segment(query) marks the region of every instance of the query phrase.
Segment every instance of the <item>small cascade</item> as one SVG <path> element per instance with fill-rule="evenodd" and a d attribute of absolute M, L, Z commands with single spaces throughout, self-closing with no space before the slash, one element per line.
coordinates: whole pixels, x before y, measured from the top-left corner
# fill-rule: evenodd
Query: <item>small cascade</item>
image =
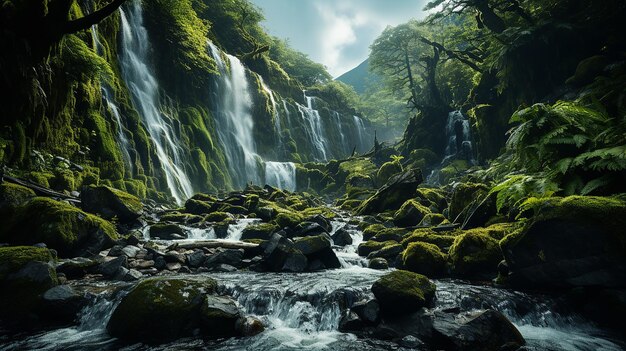
<path fill-rule="evenodd" d="M 332 229 L 330 233 L 331 237 L 339 230 L 346 230 L 352 239 L 352 243 L 341 247 L 334 247 L 335 252 L 342 265 L 342 268 L 359 267 L 366 267 L 368 262 L 366 258 L 358 255 L 358 247 L 363 241 L 363 232 L 357 227 L 342 221 L 335 220 L 331 222 Z"/>
<path fill-rule="evenodd" d="M 444 162 L 452 158 L 466 160 L 471 164 L 475 164 L 475 161 L 473 157 L 473 146 L 471 140 L 471 135 L 469 121 L 461 112 L 457 110 L 449 113 L 446 126 L 446 136 L 448 141 L 445 152 L 446 154 L 443 161 Z"/>
<path fill-rule="evenodd" d="M 120 147 L 124 161 L 128 171 L 128 175 L 132 176 L 133 172 L 133 163 L 130 155 L 131 145 L 124 131 L 124 126 L 121 114 L 117 105 L 114 101 L 114 97 L 109 86 L 105 83 L 101 83 L 101 88 L 102 96 L 116 124 L 117 136 L 117 141 Z M 91 27 L 91 34 L 94 45 L 94 49 L 99 56 L 103 56 L 104 48 L 98 36 L 98 28 L 96 24 Z"/>
<path fill-rule="evenodd" d="M 272 116 L 274 124 L 274 127 L 277 138 L 277 144 L 280 150 L 283 148 L 282 143 L 282 139 L 281 134 L 282 136 L 281 126 L 280 113 L 277 107 L 277 104 L 274 95 L 273 91 L 266 85 L 262 77 L 260 75 L 258 76 L 262 89 L 268 94 L 272 107 Z"/>
<path fill-rule="evenodd" d="M 256 223 L 260 222 L 260 219 L 253 218 L 247 219 L 249 218 L 238 219 L 234 224 L 229 224 L 227 231 L 226 240 L 230 240 L 237 241 L 241 240 L 242 234 L 244 229 L 250 225 Z"/>
<path fill-rule="evenodd" d="M 284 111 L 285 109 L 285 113 L 287 124 L 287 126 L 291 129 L 292 127 L 291 114 L 290 114 L 288 106 L 286 100 L 282 100 Z"/>
<path fill-rule="evenodd" d="M 332 115 L 335 120 L 340 136 L 340 148 L 342 152 L 346 155 L 349 155 L 351 151 L 350 148 L 351 147 L 347 144 L 347 140 L 345 135 L 343 131 L 343 128 L 341 119 L 341 115 L 336 111 L 332 111 Z"/>
<path fill-rule="evenodd" d="M 353 119 L 356 131 L 357 139 L 357 150 L 362 153 L 368 152 L 367 147 L 367 140 L 365 140 L 366 134 L 365 136 L 366 132 L 365 126 L 363 121 L 360 117 L 356 116 L 353 116 Z"/>
<path fill-rule="evenodd" d="M 180 143 L 174 130 L 171 119 L 162 113 L 159 101 L 159 87 L 155 77 L 148 65 L 150 55 L 148 34 L 143 24 L 141 0 L 134 0 L 126 9 L 120 7 L 121 33 L 121 43 L 119 59 L 123 78 L 131 93 L 133 103 L 141 118 L 143 124 L 146 128 L 153 143 L 170 191 L 175 200 L 180 204 L 193 195 L 193 189 L 190 181 L 184 169 L 184 162 L 181 152 Z"/>
<path fill-rule="evenodd" d="M 294 163 L 290 162 L 277 162 L 269 161 L 265 163 L 265 183 L 272 186 L 282 189 L 290 191 L 296 191 L 296 167 Z"/>
<path fill-rule="evenodd" d="M 249 181 L 260 185 L 259 168 L 260 157 L 256 152 L 256 147 L 253 137 L 252 99 L 249 90 L 249 83 L 245 68 L 238 58 L 231 55 L 225 54 L 228 60 L 228 67 L 223 59 L 221 52 L 210 40 L 208 44 L 210 53 L 217 63 L 220 73 L 220 77 L 216 82 L 216 91 L 220 93 L 216 101 L 217 129 L 218 135 L 223 147 L 234 186 L 243 189 Z"/>
<path fill-rule="evenodd" d="M 319 161 L 327 161 L 330 157 L 327 144 L 327 139 L 324 135 L 320 113 L 314 107 L 314 97 L 307 96 L 305 90 L 304 96 L 308 106 L 297 104 L 301 117 L 307 123 L 307 134 L 316 152 L 316 159 Z"/>

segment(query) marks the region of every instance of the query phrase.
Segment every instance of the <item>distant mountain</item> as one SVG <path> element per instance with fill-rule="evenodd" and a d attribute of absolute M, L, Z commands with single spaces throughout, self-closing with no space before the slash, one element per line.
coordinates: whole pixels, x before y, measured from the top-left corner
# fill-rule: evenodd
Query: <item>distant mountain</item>
<path fill-rule="evenodd" d="M 356 67 L 335 79 L 352 86 L 358 94 L 364 94 L 369 86 L 378 83 L 382 78 L 374 74 L 369 71 L 369 58 L 368 58 Z"/>

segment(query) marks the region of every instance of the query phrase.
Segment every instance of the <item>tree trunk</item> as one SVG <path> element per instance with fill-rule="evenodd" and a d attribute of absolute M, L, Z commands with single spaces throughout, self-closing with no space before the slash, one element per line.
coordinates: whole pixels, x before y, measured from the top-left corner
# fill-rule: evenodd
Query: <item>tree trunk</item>
<path fill-rule="evenodd" d="M 506 25 L 503 19 L 496 14 L 493 9 L 489 5 L 488 0 L 479 0 L 475 2 L 475 8 L 480 12 L 481 16 L 482 23 L 491 31 L 498 34 L 503 32 L 506 28 Z"/>

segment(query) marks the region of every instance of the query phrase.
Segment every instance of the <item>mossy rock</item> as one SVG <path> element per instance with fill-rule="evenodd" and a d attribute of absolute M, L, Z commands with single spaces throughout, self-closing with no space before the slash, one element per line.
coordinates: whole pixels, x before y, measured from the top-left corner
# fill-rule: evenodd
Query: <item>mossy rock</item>
<path fill-rule="evenodd" d="M 441 211 L 447 208 L 447 203 L 446 196 L 445 192 L 440 189 L 426 188 L 417 188 L 417 197 L 422 199 L 427 200 L 436 208 Z"/>
<path fill-rule="evenodd" d="M 10 210 L 13 208 L 23 205 L 36 196 L 33 190 L 17 184 L 9 183 L 5 182 L 0 185 L 0 213 L 5 210 Z"/>
<path fill-rule="evenodd" d="M 383 225 L 379 223 L 374 223 L 376 224 L 369 224 L 363 231 L 363 239 L 367 241 L 379 233 L 387 229 L 389 229 Z"/>
<path fill-rule="evenodd" d="M 281 228 L 289 227 L 294 228 L 304 220 L 304 217 L 294 212 L 280 212 L 273 221 Z"/>
<path fill-rule="evenodd" d="M 81 194 L 81 206 L 84 211 L 98 214 L 105 219 L 117 218 L 121 221 L 131 221 L 141 216 L 143 212 L 143 205 L 137 197 L 116 189 L 106 186 L 98 186 L 92 185 L 83 188 Z"/>
<path fill-rule="evenodd" d="M 402 172 L 403 170 L 401 163 L 397 161 L 390 161 L 383 164 L 376 174 L 376 178 L 377 184 L 384 184 L 393 176 Z"/>
<path fill-rule="evenodd" d="M 546 288 L 566 288 L 588 286 L 596 287 L 625 288 L 626 264 L 626 201 L 624 195 L 612 197 L 580 196 L 558 197 L 543 199 L 528 199 L 527 206 L 535 212 L 521 229 L 514 231 L 499 242 L 500 246 L 509 267 L 510 273 L 508 277 L 511 284 L 519 287 Z"/>
<path fill-rule="evenodd" d="M 221 222 L 226 221 L 232 219 L 234 219 L 234 215 L 224 212 L 214 212 L 209 214 L 204 217 L 204 221 L 211 222 Z"/>
<path fill-rule="evenodd" d="M 185 212 L 196 215 L 204 215 L 210 213 L 214 211 L 213 204 L 209 202 L 192 198 L 189 198 L 185 203 Z"/>
<path fill-rule="evenodd" d="M 420 169 L 410 169 L 394 176 L 389 179 L 386 184 L 382 187 L 372 196 L 366 200 L 357 208 L 356 213 L 360 215 L 368 215 L 390 211 L 398 210 L 406 201 L 414 198 L 416 193 L 417 187 L 423 180 Z"/>
<path fill-rule="evenodd" d="M 444 252 L 448 250 L 449 247 L 451 247 L 455 240 L 455 236 L 442 233 L 437 233 L 430 229 L 426 228 L 417 229 L 407 236 L 400 243 L 407 248 L 410 243 L 417 242 L 421 242 L 433 244 L 440 248 Z"/>
<path fill-rule="evenodd" d="M 489 191 L 489 187 L 483 184 L 477 183 L 461 183 L 453 188 L 450 202 L 448 216 L 451 222 L 454 222 L 464 210 L 478 198 L 483 198 Z"/>
<path fill-rule="evenodd" d="M 163 342 L 193 335 L 195 329 L 200 328 L 201 308 L 205 295 L 213 293 L 217 285 L 216 281 L 210 278 L 193 279 L 177 278 L 151 278 L 138 283 L 122 300 L 113 313 L 107 325 L 107 330 L 111 336 L 127 340 L 151 343 L 158 342 Z"/>
<path fill-rule="evenodd" d="M 69 204 L 47 198 L 36 197 L 27 203 L 14 209 L 12 217 L 6 219 L 4 224 L 0 229 L 0 240 L 15 245 L 25 244 L 46 243 L 48 247 L 56 250 L 61 257 L 91 256 L 106 248 L 111 247 L 118 238 L 115 227 L 109 222 L 101 218 L 87 213 Z"/>
<path fill-rule="evenodd" d="M 376 298 L 380 304 L 381 312 L 389 318 L 398 317 L 414 312 L 430 304 L 434 300 L 436 287 L 426 276 L 419 274 L 403 270 L 396 270 L 385 275 L 375 281 L 371 289 Z"/>
<path fill-rule="evenodd" d="M 269 223 L 261 223 L 257 224 L 253 224 L 246 227 L 243 231 L 241 237 L 242 240 L 247 239 L 256 239 L 269 240 L 273 233 L 281 228 L 273 224 Z"/>
<path fill-rule="evenodd" d="M 402 264 L 404 269 L 417 273 L 426 275 L 434 278 L 442 276 L 445 272 L 446 268 L 446 263 L 447 257 L 436 245 L 424 242 L 413 242 L 408 244 L 407 248 L 402 253 Z"/>
<path fill-rule="evenodd" d="M 41 262 L 45 263 L 54 262 L 55 258 L 48 249 L 29 246 L 16 246 L 12 247 L 0 247 L 0 282 L 9 274 L 15 272 L 29 262 Z"/>
<path fill-rule="evenodd" d="M 346 200 L 339 204 L 339 208 L 345 211 L 352 211 L 356 209 L 362 202 L 361 200 Z"/>
<path fill-rule="evenodd" d="M 394 224 L 400 227 L 408 227 L 415 226 L 421 222 L 427 214 L 431 213 L 430 209 L 429 209 L 418 202 L 412 199 L 405 202 L 401 207 L 394 215 Z"/>
<path fill-rule="evenodd" d="M 358 254 L 361 256 L 367 257 L 370 253 L 381 250 L 382 249 L 387 246 L 399 244 L 395 241 L 378 242 L 376 241 L 365 241 L 358 246 Z"/>
<path fill-rule="evenodd" d="M 391 240 L 393 241 L 400 242 L 407 233 L 408 235 L 408 230 L 403 228 L 391 227 L 393 228 L 385 228 L 379 231 L 377 234 L 370 238 L 370 240 L 382 242 Z"/>
<path fill-rule="evenodd" d="M 457 237 L 449 251 L 449 257 L 452 273 L 457 276 L 465 278 L 488 279 L 495 278 L 495 274 L 498 264 L 503 258 L 502 254 L 498 245 L 498 241 L 489 236 L 482 228 L 466 230 L 465 232 Z"/>
<path fill-rule="evenodd" d="M 443 224 L 449 223 L 446 218 L 442 214 L 436 213 L 430 213 L 425 215 L 423 219 L 420 221 L 419 226 L 435 226 Z"/>
<path fill-rule="evenodd" d="M 157 223 L 150 226 L 149 231 L 150 237 L 159 238 L 163 240 L 167 240 L 174 239 L 180 237 L 185 237 L 186 235 L 183 229 L 178 224 L 170 223 Z"/>
<path fill-rule="evenodd" d="M 386 245 L 380 249 L 369 254 L 367 256 L 368 259 L 379 258 L 384 258 L 388 261 L 390 265 L 395 265 L 398 258 L 402 252 L 404 248 L 399 243 L 395 242 L 391 244 Z"/>
<path fill-rule="evenodd" d="M 170 212 L 160 216 L 159 219 L 162 222 L 168 222 L 188 224 L 197 223 L 202 221 L 203 217 L 191 214 L 186 213 L 174 212 Z"/>

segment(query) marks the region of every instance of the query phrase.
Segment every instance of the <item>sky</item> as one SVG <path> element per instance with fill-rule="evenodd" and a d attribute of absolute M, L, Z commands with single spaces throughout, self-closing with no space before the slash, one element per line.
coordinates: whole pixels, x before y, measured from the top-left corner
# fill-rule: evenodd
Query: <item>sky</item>
<path fill-rule="evenodd" d="M 337 77 L 355 67 L 367 58 L 370 45 L 388 25 L 394 26 L 405 22 L 412 18 L 424 18 L 422 9 L 427 1 L 423 0 L 250 0 L 262 10 L 266 19 L 262 24 L 271 35 L 287 39 L 292 47 L 308 55 L 314 61 L 324 64 L 333 77 Z"/>

